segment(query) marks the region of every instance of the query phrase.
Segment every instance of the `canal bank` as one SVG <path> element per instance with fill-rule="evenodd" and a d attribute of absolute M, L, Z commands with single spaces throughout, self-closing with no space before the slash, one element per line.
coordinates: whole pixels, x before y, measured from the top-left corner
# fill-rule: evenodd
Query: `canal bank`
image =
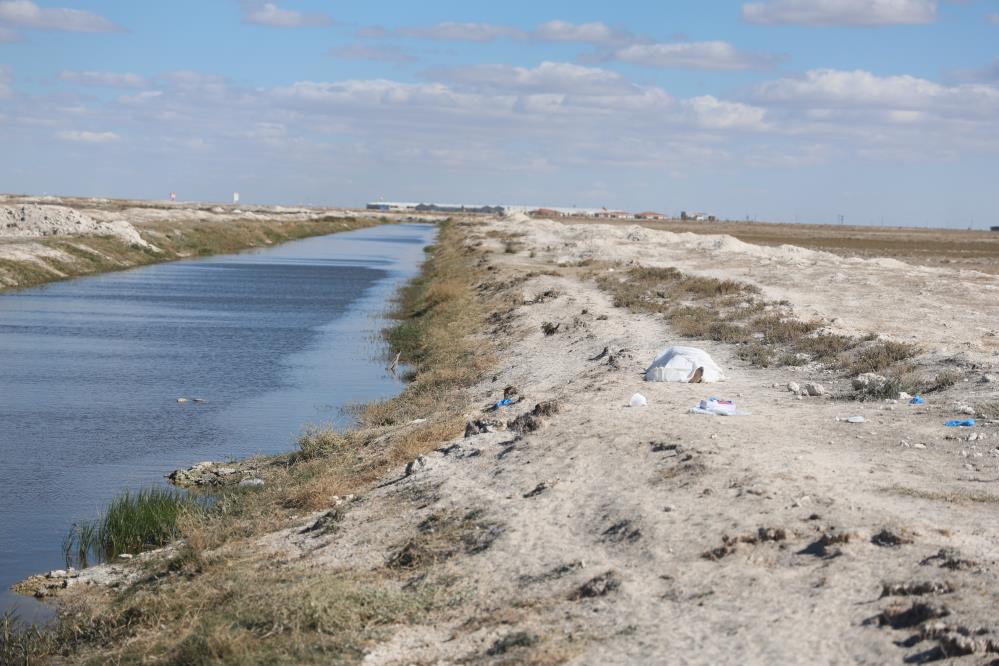
<path fill-rule="evenodd" d="M 403 385 L 387 368 L 381 333 L 395 292 L 416 274 L 436 231 L 433 226 L 400 224 L 367 228 L 294 242 L 241 254 L 160 264 L 131 271 L 111 273 L 0 295 L 0 346 L 5 418 L 0 428 L 0 445 L 7 464 L 0 472 L 7 517 L 0 529 L 0 565 L 4 587 L 43 568 L 62 568 L 60 543 L 74 521 L 93 518 L 118 491 L 161 483 L 170 470 L 201 460 L 217 460 L 287 452 L 306 423 L 346 424 L 345 406 L 395 395 Z M 6 594 L 2 601 L 30 620 L 44 619 L 44 609 Z"/>
<path fill-rule="evenodd" d="M 123 200 L 15 197 L 0 194 L 0 291 L 24 288 L 80 276 L 96 274 L 187 258 L 228 254 L 252 248 L 265 248 L 292 240 L 335 233 L 405 220 L 399 216 L 374 216 L 343 209 L 295 208 L 276 206 L 256 206 L 244 207 Z"/>

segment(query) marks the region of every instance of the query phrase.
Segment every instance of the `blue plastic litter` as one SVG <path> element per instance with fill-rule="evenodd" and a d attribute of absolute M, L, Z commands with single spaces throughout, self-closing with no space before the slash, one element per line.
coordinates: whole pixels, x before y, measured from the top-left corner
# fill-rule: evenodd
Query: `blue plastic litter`
<path fill-rule="evenodd" d="M 975 419 L 965 419 L 961 420 L 954 420 L 948 421 L 945 425 L 948 427 L 974 427 L 976 423 Z"/>
<path fill-rule="evenodd" d="M 925 404 L 925 400 L 919 395 L 916 395 L 911 399 L 909 404 L 914 405 L 921 405 Z"/>
<path fill-rule="evenodd" d="M 515 400 L 509 399 L 505 399 L 498 401 L 495 405 L 496 409 L 508 406 L 513 404 Z"/>

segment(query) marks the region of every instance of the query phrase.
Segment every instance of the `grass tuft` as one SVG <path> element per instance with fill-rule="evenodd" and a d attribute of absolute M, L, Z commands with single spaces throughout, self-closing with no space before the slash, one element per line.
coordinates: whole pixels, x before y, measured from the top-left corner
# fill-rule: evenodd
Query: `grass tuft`
<path fill-rule="evenodd" d="M 848 371 L 855 375 L 883 371 L 902 361 L 912 358 L 919 353 L 919 349 L 916 345 L 888 340 L 880 340 L 861 347 L 848 364 Z"/>
<path fill-rule="evenodd" d="M 135 554 L 168 544 L 178 536 L 178 520 L 186 511 L 202 509 L 202 503 L 190 494 L 175 489 L 152 487 L 133 492 L 127 490 L 114 498 L 97 520 L 75 523 L 63 543 L 67 566 L 88 566 L 92 559 L 99 561 L 111 560 L 124 553 Z"/>
<path fill-rule="evenodd" d="M 46 652 L 49 646 L 49 638 L 35 626 L 24 626 L 15 613 L 7 612 L 0 616 L 0 664 L 15 666 L 28 666 L 35 663 L 41 663 L 35 658 Z"/>
<path fill-rule="evenodd" d="M 350 434 L 339 433 L 330 423 L 323 425 L 308 425 L 298 440 L 299 451 L 297 456 L 299 460 L 311 460 L 329 457 L 343 452 L 354 442 Z"/>

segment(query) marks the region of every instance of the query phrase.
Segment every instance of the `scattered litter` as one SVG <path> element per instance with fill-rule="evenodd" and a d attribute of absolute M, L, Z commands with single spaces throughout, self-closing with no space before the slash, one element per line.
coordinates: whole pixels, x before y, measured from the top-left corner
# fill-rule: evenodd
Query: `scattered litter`
<path fill-rule="evenodd" d="M 690 408 L 689 413 L 701 414 L 715 416 L 747 416 L 751 414 L 737 410 L 734 402 L 713 397 L 709 397 L 707 400 L 703 400 L 695 407 Z"/>
<path fill-rule="evenodd" d="M 646 371 L 645 376 L 646 381 L 661 382 L 703 383 L 711 383 L 723 381 L 724 377 L 720 368 L 706 352 L 698 348 L 677 346 L 671 346 L 665 350 L 657 357 Z"/>
<path fill-rule="evenodd" d="M 866 423 L 866 417 L 857 415 L 845 418 L 837 417 L 836 420 L 838 422 L 845 422 L 855 424 Z"/>
<path fill-rule="evenodd" d="M 648 403 L 646 397 L 639 393 L 635 393 L 631 398 L 629 404 L 632 407 L 642 407 L 647 406 Z"/>
<path fill-rule="evenodd" d="M 975 419 L 955 419 L 945 423 L 945 426 L 950 427 L 973 427 L 977 424 Z"/>
<path fill-rule="evenodd" d="M 914 405 L 924 405 L 926 400 L 919 395 L 915 395 L 909 402 L 909 404 Z"/>
<path fill-rule="evenodd" d="M 237 486 L 242 487 L 252 487 L 257 488 L 265 486 L 265 481 L 262 479 L 256 478 L 242 479 Z"/>
<path fill-rule="evenodd" d="M 495 408 L 497 409 L 508 406 L 512 405 L 515 401 L 509 398 L 504 399 L 499 401 L 495 403 Z"/>

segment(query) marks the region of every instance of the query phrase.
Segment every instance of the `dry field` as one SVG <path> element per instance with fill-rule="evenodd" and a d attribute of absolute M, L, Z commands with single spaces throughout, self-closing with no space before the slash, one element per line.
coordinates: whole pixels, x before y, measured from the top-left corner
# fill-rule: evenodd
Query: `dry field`
<path fill-rule="evenodd" d="M 664 221 L 660 222 L 639 222 L 640 225 L 651 229 L 700 234 L 727 234 L 747 243 L 769 246 L 786 244 L 829 252 L 846 257 L 890 257 L 913 264 L 974 270 L 999 275 L 999 232 L 950 229 L 784 224 L 757 222 L 718 222 Z M 579 218 L 566 221 L 576 224 L 594 222 Z"/>

